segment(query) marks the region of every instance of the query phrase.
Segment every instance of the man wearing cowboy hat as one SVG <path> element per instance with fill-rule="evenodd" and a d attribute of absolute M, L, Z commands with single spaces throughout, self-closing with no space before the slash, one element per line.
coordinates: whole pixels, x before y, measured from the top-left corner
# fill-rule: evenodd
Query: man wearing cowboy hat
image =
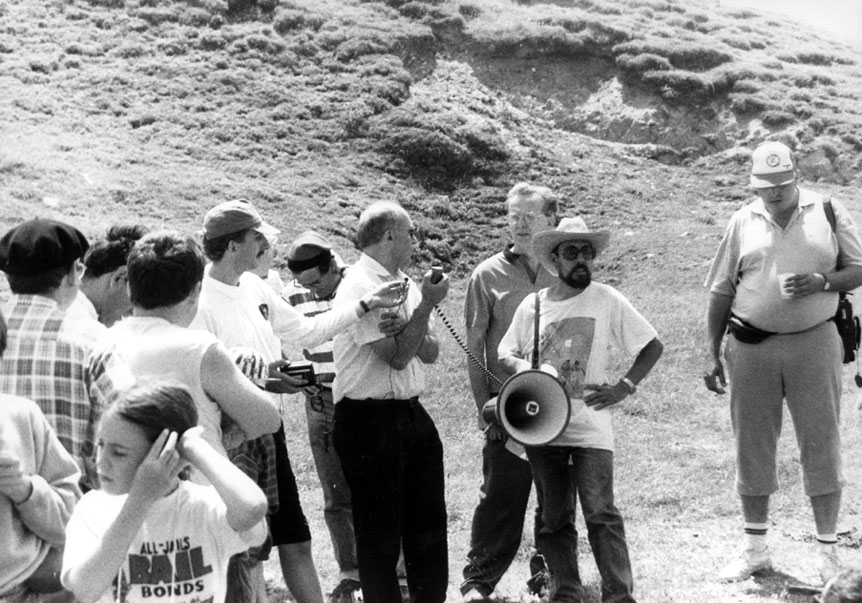
<path fill-rule="evenodd" d="M 550 602 L 571 603 L 581 601 L 582 593 L 577 571 L 574 517 L 575 491 L 581 502 L 590 543 L 601 578 L 602 602 L 633 602 L 633 582 L 622 517 L 613 502 L 613 440 L 609 407 L 635 393 L 636 385 L 647 375 L 664 350 L 655 330 L 619 292 L 607 285 L 592 282 L 593 259 L 609 245 L 609 231 L 590 231 L 582 218 L 565 218 L 554 231 L 540 232 L 533 237 L 534 253 L 545 268 L 559 278 L 555 284 L 525 298 L 516 311 L 510 327 L 499 345 L 498 352 L 502 364 L 511 374 L 530 369 L 533 349 L 536 301 L 539 297 L 539 357 L 542 369 L 558 376 L 573 403 L 570 423 L 559 437 L 545 446 L 526 447 L 542 503 L 543 526 L 539 531 L 537 545 L 545 556 L 555 583 Z M 606 376 L 610 342 L 636 358 L 628 371 L 610 386 Z"/>
<path fill-rule="evenodd" d="M 817 568 L 824 582 L 837 572 L 836 532 L 843 482 L 839 432 L 842 350 L 837 330 L 829 320 L 835 315 L 839 291 L 848 291 L 862 285 L 862 244 L 852 218 L 842 204 L 832 199 L 834 227 L 830 222 L 823 196 L 797 187 L 797 169 L 790 149 L 780 142 L 765 142 L 753 152 L 750 183 L 759 198 L 733 214 L 705 282 L 710 291 L 707 315 L 708 364 L 704 377 L 707 388 L 722 395 L 727 384 L 720 352 L 725 332 L 731 333 L 724 353 L 731 383 L 730 406 L 737 451 L 737 488 L 743 509 L 745 544 L 742 554 L 718 573 L 721 581 L 742 581 L 755 572 L 772 567 L 766 540 L 769 498 L 777 490 L 776 445 L 781 428 L 784 399 L 792 418 L 800 450 L 804 489 L 812 505 L 818 540 Z"/>

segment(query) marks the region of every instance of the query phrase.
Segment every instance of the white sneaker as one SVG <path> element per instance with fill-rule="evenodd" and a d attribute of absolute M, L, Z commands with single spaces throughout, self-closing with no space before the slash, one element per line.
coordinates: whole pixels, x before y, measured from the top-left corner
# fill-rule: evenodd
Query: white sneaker
<path fill-rule="evenodd" d="M 748 579 L 753 574 L 759 571 L 764 570 L 771 569 L 772 565 L 768 545 L 759 550 L 750 548 L 744 549 L 740 555 L 728 564 L 719 572 L 718 577 L 721 582 L 736 582 Z"/>
<path fill-rule="evenodd" d="M 820 578 L 824 584 L 830 579 L 840 572 L 842 568 L 837 552 L 837 547 L 833 545 L 826 550 L 822 549 L 818 550 L 817 555 L 816 565 Z"/>

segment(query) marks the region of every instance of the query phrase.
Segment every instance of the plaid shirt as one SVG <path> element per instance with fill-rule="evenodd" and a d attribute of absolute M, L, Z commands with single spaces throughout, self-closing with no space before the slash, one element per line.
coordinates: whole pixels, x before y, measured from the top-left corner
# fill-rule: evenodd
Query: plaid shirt
<path fill-rule="evenodd" d="M 105 331 L 105 327 L 96 321 L 68 318 L 54 300 L 40 295 L 12 294 L 5 309 L 8 328 L 8 343 L 0 365 L 0 391 L 30 399 L 37 403 L 56 432 L 61 444 L 82 465 L 83 475 L 87 475 L 84 459 L 91 459 L 94 454 L 95 429 L 103 408 L 115 395 L 117 387 L 109 370 L 93 376 L 88 368 L 88 357 L 96 341 Z"/>

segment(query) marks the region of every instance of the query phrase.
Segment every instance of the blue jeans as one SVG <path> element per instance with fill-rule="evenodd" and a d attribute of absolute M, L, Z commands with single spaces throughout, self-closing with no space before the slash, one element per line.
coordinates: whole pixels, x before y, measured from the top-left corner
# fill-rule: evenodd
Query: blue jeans
<path fill-rule="evenodd" d="M 602 602 L 634 602 L 632 574 L 622 517 L 614 505 L 613 484 L 613 453 L 607 450 L 575 447 L 545 446 L 527 448 L 527 454 L 531 464 L 537 489 L 541 494 L 544 527 L 540 530 L 537 545 L 544 555 L 554 579 L 555 589 L 551 596 L 551 602 L 570 603 L 581 601 L 582 592 L 577 569 L 577 540 L 574 523 L 575 500 L 573 494 L 576 489 L 582 506 L 590 544 L 601 578 Z"/>
<path fill-rule="evenodd" d="M 332 442 L 335 408 L 331 389 L 323 389 L 320 393 L 320 401 L 312 405 L 311 398 L 307 395 L 305 406 L 310 446 L 324 499 L 324 519 L 328 529 L 341 579 L 359 579 L 350 491 L 339 459 Z"/>
<path fill-rule="evenodd" d="M 360 579 L 365 603 L 402 603 L 396 568 L 401 547 L 406 565 L 408 587 L 412 603 L 444 603 L 448 583 L 447 519 L 442 445 L 435 424 L 417 399 L 405 400 L 353 400 L 345 398 L 336 403 L 333 441 L 351 491 Z"/>
<path fill-rule="evenodd" d="M 473 515 L 468 563 L 463 570 L 464 580 L 459 588 L 463 595 L 473 588 L 486 596 L 490 595 L 513 561 L 520 546 L 526 512 L 533 481 L 530 463 L 505 449 L 505 440 L 486 440 L 483 449 L 483 483 L 481 487 L 479 502 Z M 538 541 L 538 532 L 541 526 L 541 516 L 537 507 L 534 524 L 534 538 Z M 534 555 L 535 562 L 545 566 L 539 555 Z"/>

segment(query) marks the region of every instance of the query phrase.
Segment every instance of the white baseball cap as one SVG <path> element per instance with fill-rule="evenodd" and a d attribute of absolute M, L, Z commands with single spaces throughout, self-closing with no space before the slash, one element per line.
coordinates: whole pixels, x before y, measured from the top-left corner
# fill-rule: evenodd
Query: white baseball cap
<path fill-rule="evenodd" d="M 750 180 L 750 185 L 755 188 L 770 188 L 792 183 L 796 176 L 791 150 L 784 144 L 776 141 L 764 142 L 755 149 L 752 155 L 752 166 Z"/>

